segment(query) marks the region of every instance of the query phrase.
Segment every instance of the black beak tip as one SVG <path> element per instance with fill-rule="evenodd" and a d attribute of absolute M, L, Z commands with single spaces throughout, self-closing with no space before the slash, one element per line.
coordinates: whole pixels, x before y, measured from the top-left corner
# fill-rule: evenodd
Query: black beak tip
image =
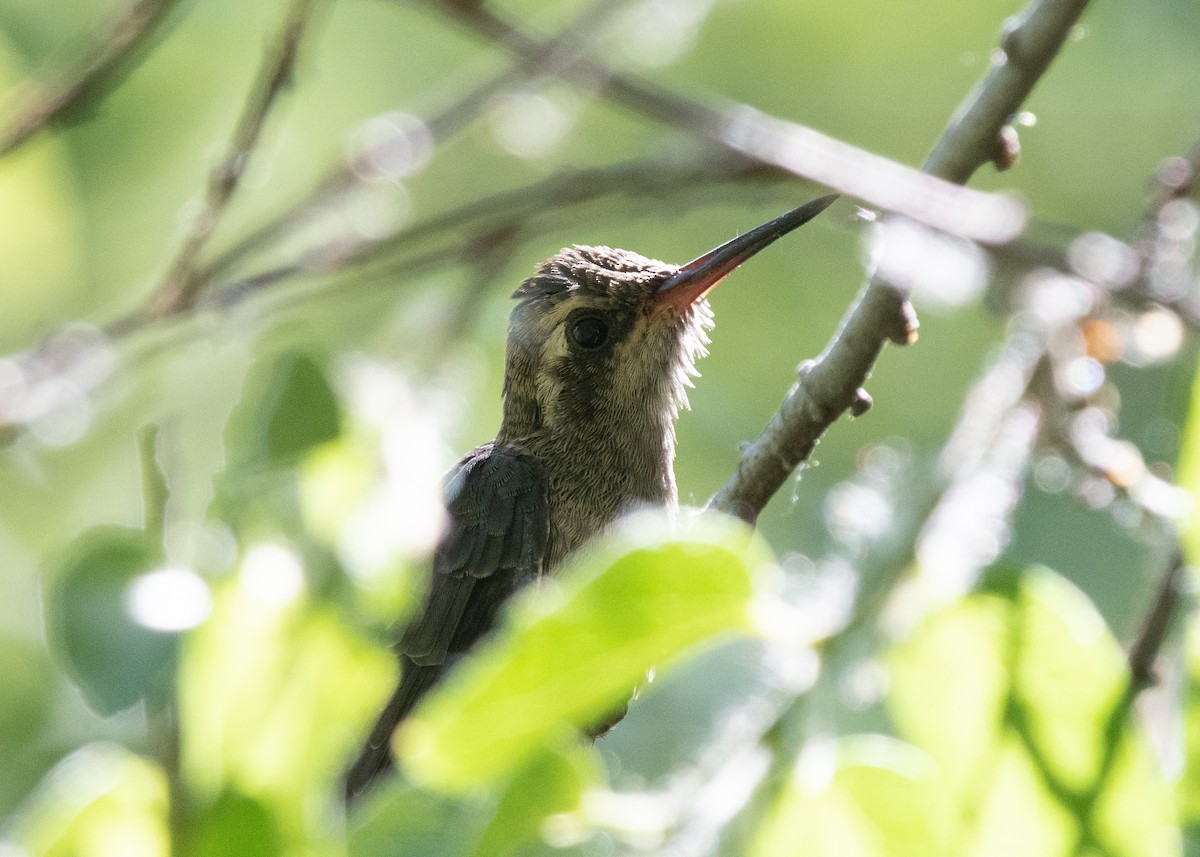
<path fill-rule="evenodd" d="M 658 288 L 659 295 L 670 292 L 686 283 L 688 292 L 679 296 L 681 305 L 686 305 L 703 294 L 737 266 L 777 239 L 812 220 L 839 198 L 839 194 L 830 194 L 813 200 L 761 225 L 682 266 Z"/>

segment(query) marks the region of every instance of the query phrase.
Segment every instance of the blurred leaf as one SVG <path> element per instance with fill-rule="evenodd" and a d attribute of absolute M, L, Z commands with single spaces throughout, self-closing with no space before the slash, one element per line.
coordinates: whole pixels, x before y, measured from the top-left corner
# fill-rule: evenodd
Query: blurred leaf
<path fill-rule="evenodd" d="M 938 817 L 936 768 L 925 753 L 888 737 L 850 736 L 815 749 L 800 765 L 776 806 L 764 822 L 750 852 L 751 857 L 790 857 L 799 853 L 809 857 L 931 857 L 946 853 L 945 819 Z"/>
<path fill-rule="evenodd" d="M 282 840 L 274 814 L 263 802 L 233 790 L 224 791 L 215 804 L 207 809 L 199 821 L 196 840 L 190 852 L 193 857 L 228 857 L 235 854 L 239 857 L 274 857 L 283 853 Z"/>
<path fill-rule="evenodd" d="M 31 329 L 44 331 L 47 316 L 74 312 L 73 302 L 87 291 L 77 186 L 71 172 L 71 151 L 62 141 L 42 138 L 0 160 L 0 259 L 5 260 L 5 275 L 0 280 L 0 304 L 5 308 L 0 323 L 0 353 L 27 346 Z M 26 103 L 19 76 L 11 72 L 22 65 L 10 52 L 8 20 L 0 28 L 0 90 L 7 92 L 4 119 L 5 127 Z"/>
<path fill-rule="evenodd" d="M 626 524 L 594 550 L 580 557 L 560 575 L 518 598 L 510 610 L 502 630 L 432 693 L 398 732 L 397 745 L 410 773 L 419 781 L 451 791 L 499 780 L 531 754 L 575 727 L 595 722 L 623 703 L 651 666 L 661 666 L 689 647 L 721 631 L 749 628 L 747 613 L 755 570 L 770 561 L 769 553 L 747 528 L 729 519 L 708 516 L 695 522 L 686 537 L 671 536 L 656 518 L 643 517 Z"/>
<path fill-rule="evenodd" d="M 92 744 L 78 750 L 63 760 L 48 776 L 45 782 L 12 825 L 15 840 L 27 853 L 47 857 L 103 857 L 107 855 L 136 855 L 140 857 L 167 857 L 170 853 L 166 826 L 167 804 L 166 782 L 159 768 L 122 748 L 107 744 Z"/>
<path fill-rule="evenodd" d="M 184 768 L 197 791 L 215 797 L 232 789 L 262 802 L 274 818 L 287 849 L 312 853 L 336 837 L 328 812 L 313 812 L 313 808 L 329 804 L 340 791 L 334 783 L 367 721 L 374 716 L 396 674 L 394 657 L 359 640 L 329 609 L 309 603 L 302 593 L 271 590 L 260 577 L 243 573 L 219 590 L 211 620 L 190 636 L 181 670 L 181 717 L 184 729 Z"/>
<path fill-rule="evenodd" d="M 1122 651 L 1093 607 L 1075 588 L 1046 569 L 1034 569 L 1019 575 L 997 571 L 984 590 L 929 618 L 913 636 L 894 651 L 890 664 L 893 682 L 889 705 L 901 735 L 929 752 L 939 765 L 943 795 L 959 825 L 951 841 L 971 844 L 962 854 L 1066 855 L 1085 847 L 1116 855 L 1168 855 L 1179 851 L 1167 786 L 1126 706 L 1127 671 Z"/>
<path fill-rule="evenodd" d="M 52 687 L 48 679 L 50 665 L 43 651 L 20 639 L 7 634 L 0 634 L 0 695 L 0 763 L 5 760 L 14 751 L 33 740 L 44 728 L 51 703 Z M 7 770 L 7 765 L 0 764 L 0 769 Z"/>
<path fill-rule="evenodd" d="M 309 456 L 301 467 L 300 500 L 305 522 L 311 531 L 331 546 L 337 547 L 348 521 L 360 508 L 378 479 L 378 449 L 344 436 L 336 442 L 326 444 Z"/>
<path fill-rule="evenodd" d="M 353 857 L 401 857 L 408 854 L 429 857 L 497 857 L 526 853 L 542 843 L 543 825 L 548 817 L 578 809 L 585 789 L 600 780 L 600 766 L 593 750 L 568 741 L 561 749 L 547 749 L 533 754 L 502 788 L 490 792 L 454 797 L 423 790 L 400 778 L 393 778 L 371 791 L 351 816 L 350 853 Z"/>
<path fill-rule="evenodd" d="M 1186 424 L 1183 429 L 1176 478 L 1178 484 L 1187 491 L 1192 501 L 1181 535 L 1181 543 L 1188 562 L 1194 565 L 1200 563 L 1200 372 L 1192 380 L 1191 401 Z"/>
<path fill-rule="evenodd" d="M 98 527 L 84 533 L 75 541 L 66 560 L 52 576 L 46 603 L 48 634 L 65 669 L 79 685 L 89 703 L 102 714 L 112 714 L 171 687 L 176 657 L 176 635 L 153 630 L 136 623 L 128 611 L 126 601 L 131 582 L 161 562 L 161 547 L 151 543 L 140 530 L 118 527 Z"/>
<path fill-rule="evenodd" d="M 57 756 L 44 738 L 49 726 L 58 683 L 52 663 L 45 650 L 13 635 L 0 633 L 0 773 L 0 818 L 4 816 L 27 796 L 29 791 Z"/>
<path fill-rule="evenodd" d="M 231 417 L 226 437 L 230 461 L 239 468 L 289 467 L 297 463 L 304 453 L 339 436 L 341 421 L 337 398 L 320 366 L 311 355 L 293 350 L 252 369 L 242 399 Z"/>
<path fill-rule="evenodd" d="M 456 799 L 422 790 L 403 780 L 394 778 L 371 791 L 350 818 L 349 849 L 350 857 L 405 857 L 410 854 L 425 857 L 461 857 L 467 853 L 487 824 L 491 805 L 477 795 L 474 799 Z"/>
<path fill-rule="evenodd" d="M 1185 833 L 1196 847 L 1200 847 L 1200 618 L 1193 612 L 1189 619 L 1187 627 L 1187 651 L 1186 655 L 1187 685 L 1183 713 L 1185 767 L 1178 785 L 1179 805 Z M 1193 850 L 1186 852 L 1192 854 Z"/>
<path fill-rule="evenodd" d="M 471 852 L 472 857 L 506 857 L 528 844 L 541 841 L 542 826 L 549 816 L 577 809 L 586 788 L 597 783 L 600 777 L 600 766 L 594 752 L 575 743 L 566 743 L 561 751 L 548 749 L 531 757 L 527 765 L 510 780 L 501 795 L 493 817 L 475 850 Z"/>

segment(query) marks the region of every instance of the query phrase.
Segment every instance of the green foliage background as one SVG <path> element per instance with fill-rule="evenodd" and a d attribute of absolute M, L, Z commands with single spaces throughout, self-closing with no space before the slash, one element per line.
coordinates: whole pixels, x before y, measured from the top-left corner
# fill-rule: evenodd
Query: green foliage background
<path fill-rule="evenodd" d="M 921 342 L 886 352 L 869 386 L 876 405 L 865 418 L 837 424 L 797 480 L 761 516 L 759 538 L 711 521 L 682 536 L 643 520 L 518 609 L 506 636 L 461 674 L 403 738 L 413 781 L 385 789 L 347 823 L 338 812 L 336 777 L 394 679 L 388 646 L 421 584 L 421 522 L 437 522 L 407 465 L 437 473 L 496 430 L 508 293 L 539 260 L 568 243 L 609 244 L 680 262 L 816 194 L 799 180 L 603 200 L 541 221 L 461 312 L 477 274 L 459 265 L 408 278 L 356 275 L 142 337 L 139 356 L 110 383 L 13 438 L 0 456 L 0 854 L 344 853 L 422 855 L 672 853 L 899 855 L 903 854 L 1191 854 L 1200 805 L 1194 616 L 1172 645 L 1176 724 L 1158 755 L 1124 715 L 1126 678 L 1119 646 L 1140 622 L 1163 557 L 1153 540 L 1119 514 L 1028 485 L 1003 556 L 974 593 L 937 611 L 880 656 L 830 653 L 818 680 L 822 633 L 781 592 L 780 575 L 831 547 L 827 494 L 861 467 L 865 449 L 887 442 L 905 462 L 929 463 L 954 425 L 964 393 L 1005 330 L 981 302 L 922 311 Z M 135 307 L 154 289 L 284 12 L 284 3 L 193 0 L 180 4 L 142 62 L 86 115 L 0 161 L 0 354 L 25 350 L 68 322 L 104 323 Z M 665 41 L 655 27 L 627 30 L 612 59 L 674 57 L 643 72 L 683 92 L 739 100 L 912 165 L 920 163 L 964 94 L 983 73 L 1012 2 L 730 2 L 678 4 L 676 15 L 694 22 Z M 1200 7 L 1192 0 L 1098 1 L 1030 100 L 1017 169 L 978 176 L 977 187 L 1015 189 L 1031 203 L 1035 234 L 1054 236 L 1057 223 L 1130 235 L 1157 164 L 1198 137 Z M 506 67 L 507 59 L 419 4 L 341 0 L 323 3 L 289 91 L 212 246 L 219 250 L 301 197 L 378 113 L 399 110 L 420 116 Z M 739 441 L 757 434 L 793 381 L 796 362 L 821 350 L 862 279 L 860 235 L 845 217 L 828 217 L 767 251 L 714 293 L 715 343 L 679 428 L 678 478 L 683 502 L 700 505 L 731 472 Z M 694 140 L 557 84 L 539 93 L 566 122 L 562 136 L 518 157 L 503 145 L 504 107 L 439 149 L 425 168 L 388 191 L 381 214 L 417 220 L 571 167 L 694 150 Z M 1120 434 L 1170 473 L 1190 428 L 1192 345 L 1174 360 L 1150 367 L 1113 366 L 1109 378 L 1123 401 Z M 99 0 L 0 0 L 0 85 L 49 67 L 111 9 Z M 187 633 L 148 632 L 125 611 L 127 586 L 162 564 L 198 571 L 212 596 L 208 618 Z M 662 667 L 622 724 L 593 750 L 580 748 L 566 727 L 614 704 L 651 661 Z M 531 27 L 553 33 L 582 9 L 579 3 L 516 0 L 495 6 Z M 144 488 L 137 430 L 149 421 L 160 427 L 154 456 L 170 496 Z M 781 782 L 772 799 L 739 811 L 761 766 Z M 617 594 L 658 608 L 655 621 L 635 622 Z M 845 689 L 865 676 L 883 687 L 860 703 Z M 165 512 L 165 533 L 145 532 L 146 508 Z M 544 689 L 514 708 L 504 696 L 520 685 Z M 400 531 L 379 545 L 355 526 Z M 372 520 L 368 507 L 407 515 Z"/>

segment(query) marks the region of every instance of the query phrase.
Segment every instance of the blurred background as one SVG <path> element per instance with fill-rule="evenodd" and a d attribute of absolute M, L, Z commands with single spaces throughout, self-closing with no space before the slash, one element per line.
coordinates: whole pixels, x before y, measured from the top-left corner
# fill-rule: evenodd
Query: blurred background
<path fill-rule="evenodd" d="M 141 2 L 0 0 L 0 124 L 9 125 L 94 53 L 97 34 L 125 31 L 140 7 L 158 15 L 130 55 L 58 120 L 0 158 L 0 561 L 0 818 L 0 853 L 107 853 L 79 819 L 101 794 L 145 854 L 162 853 L 163 777 L 181 776 L 228 830 L 252 830 L 264 853 L 344 849 L 326 807 L 334 775 L 393 678 L 387 646 L 411 601 L 439 523 L 440 474 L 462 453 L 492 437 L 498 424 L 508 296 L 539 261 L 566 244 L 604 244 L 679 263 L 825 191 L 796 177 L 734 161 L 710 143 L 575 82 L 511 72 L 512 58 L 437 5 L 383 0 Z M 1008 0 L 813 3 L 778 0 L 641 0 L 592 6 L 576 0 L 498 0 L 486 7 L 542 38 L 568 33 L 562 47 L 709 105 L 745 104 L 918 168 L 964 96 L 987 70 L 1002 22 L 1021 8 Z M 1018 193 L 1030 207 L 1029 246 L 1065 247 L 1082 232 L 1138 237 L 1162 159 L 1186 154 L 1200 134 L 1200 7 L 1190 0 L 1095 1 L 1017 118 L 1022 157 L 1011 171 L 982 168 L 972 186 Z M 781 564 L 804 576 L 854 541 L 908 525 L 967 394 L 1012 328 L 1012 259 L 981 257 L 997 276 L 946 276 L 917 289 L 920 342 L 885 351 L 868 385 L 875 405 L 864 418 L 839 421 L 758 522 Z M 795 365 L 822 350 L 863 281 L 869 223 L 844 199 L 812 225 L 769 248 L 713 293 L 714 340 L 677 430 L 680 502 L 701 506 L 733 470 L 740 442 L 758 435 L 795 379 Z M 1036 455 L 1017 483 L 1021 491 L 985 525 L 979 565 L 1045 564 L 1080 588 L 1119 641 L 1136 632 L 1167 553 L 1139 504 L 1054 451 Z M 1098 360 L 1078 386 L 1111 414 L 1107 432 L 1133 444 L 1156 477 L 1172 482 L 1187 423 L 1195 349 L 1176 315 L 1136 307 L 1107 316 L 1095 336 L 1118 335 L 1120 359 Z M 604 753 L 612 776 L 627 787 L 652 783 L 686 754 L 646 723 L 702 720 L 754 682 L 760 659 L 743 642 L 715 648 L 685 668 Z M 290 81 L 281 88 L 210 235 L 211 182 L 286 21 L 304 22 Z M 838 719 L 839 730 L 888 728 L 866 670 L 861 702 Z M 161 311 L 182 257 L 202 281 L 194 307 Z M 108 640 L 105 611 L 134 612 L 155 643 Z M 128 644 L 151 681 L 120 691 L 122 666 L 96 651 Z M 131 601 L 122 576 L 153 568 L 172 570 Z M 142 533 L 159 497 L 161 547 L 148 547 Z M 296 792 L 275 804 L 254 801 L 277 786 Z M 195 848 L 226 854 L 216 833 Z M 81 568 L 112 569 L 99 583 Z"/>

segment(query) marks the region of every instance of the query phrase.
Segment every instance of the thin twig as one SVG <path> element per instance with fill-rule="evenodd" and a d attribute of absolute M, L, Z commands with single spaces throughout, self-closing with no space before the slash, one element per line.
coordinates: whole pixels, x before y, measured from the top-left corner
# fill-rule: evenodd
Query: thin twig
<path fill-rule="evenodd" d="M 986 243 L 1002 243 L 1015 237 L 1025 226 L 1024 206 L 1011 197 L 966 189 L 931 171 L 921 172 L 799 124 L 764 114 L 744 103 L 717 108 L 640 79 L 616 72 L 598 61 L 583 56 L 560 70 L 561 77 L 655 120 L 690 132 L 748 157 L 792 173 L 879 208 L 911 217 L 941 230 Z M 550 43 L 531 34 L 482 5 L 442 1 L 437 8 L 465 23 L 471 30 L 536 69 L 545 66 L 551 49 Z"/>
<path fill-rule="evenodd" d="M 150 752 L 164 774 L 167 791 L 167 832 L 169 839 L 169 853 L 174 857 L 188 857 L 195 851 L 196 825 L 196 808 L 188 781 L 183 769 L 182 744 L 179 704 L 173 689 L 146 699 L 146 726 Z"/>
<path fill-rule="evenodd" d="M 527 235 L 538 234 L 542 224 L 552 221 L 559 228 L 568 209 L 603 198 L 618 196 L 659 201 L 725 184 L 750 184 L 772 178 L 772 171 L 727 153 L 709 151 L 682 157 L 637 159 L 601 168 L 564 172 L 518 190 L 500 193 L 418 222 L 377 241 L 362 240 L 360 247 L 331 246 L 308 256 L 211 289 L 205 300 L 162 318 L 140 309 L 111 323 L 88 339 L 89 348 L 62 348 L 60 333 L 10 358 L 22 367 L 27 382 L 0 399 L 0 427 L 23 426 L 58 407 L 65 390 L 72 395 L 92 392 L 116 370 L 147 359 L 197 332 L 199 328 L 171 328 L 164 322 L 192 319 L 200 309 L 226 314 L 250 300 L 263 299 L 286 282 L 288 299 L 270 304 L 270 311 L 334 290 L 346 291 L 353 287 L 349 273 L 366 282 L 395 281 L 473 261 L 482 247 L 503 231 Z M 150 342 L 130 343 L 134 336 L 153 330 L 163 335 Z M 120 364 L 113 359 L 112 345 L 126 345 Z M 56 382 L 69 374 L 73 383 L 67 387 Z"/>
<path fill-rule="evenodd" d="M 139 430 L 137 436 L 142 485 L 144 517 L 143 527 L 149 542 L 159 547 L 163 545 L 165 528 L 166 508 L 169 497 L 169 491 L 165 475 L 158 462 L 157 451 L 158 427 L 157 423 L 148 423 Z"/>
<path fill-rule="evenodd" d="M 292 0 L 283 25 L 271 49 L 267 52 L 255 83 L 239 118 L 226 154 L 210 175 L 201 210 L 193 222 L 165 276 L 147 304 L 146 312 L 152 317 L 159 318 L 173 315 L 192 306 L 205 281 L 195 275 L 196 260 L 217 227 L 244 174 L 247 165 L 257 145 L 266 121 L 281 94 L 291 82 L 302 38 L 312 18 L 316 0 Z"/>
<path fill-rule="evenodd" d="M 504 93 L 524 85 L 535 75 L 553 78 L 584 55 L 581 46 L 604 21 L 633 0 L 597 0 L 548 42 L 549 49 L 545 64 L 537 69 L 518 66 L 506 69 L 432 112 L 429 117 L 406 133 L 421 135 L 424 139 L 418 144 L 435 147 L 468 127 Z M 239 239 L 210 262 L 196 276 L 212 283 L 226 276 L 256 251 L 279 242 L 307 223 L 312 215 L 335 203 L 342 196 L 365 182 L 364 173 L 369 173 L 357 157 L 328 171 L 301 200 Z M 402 140 L 392 140 L 388 145 L 400 145 Z M 368 149 L 360 154 L 369 157 L 371 153 Z"/>
<path fill-rule="evenodd" d="M 897 333 L 897 312 L 903 305 L 902 297 L 881 280 L 872 279 L 821 356 L 802 370 L 801 380 L 761 436 L 744 450 L 735 472 L 708 505 L 753 520 L 790 474 L 789 462 L 802 460 L 831 423 L 857 400 L 863 385 L 884 342 Z M 1062 44 L 1078 15 L 1067 19 L 1051 3 L 1035 0 L 1021 17 L 1021 27 L 1043 34 L 1056 21 L 1058 36 L 1020 42 L 1046 51 L 1046 56 L 1036 62 L 1025 56 L 1024 69 L 1036 69 L 1024 91 L 998 81 L 997 75 L 988 75 L 968 100 L 990 104 L 1005 117 L 1012 115 Z M 790 779 L 795 757 L 803 745 L 803 730 L 799 725 L 805 714 L 806 695 L 800 695 L 781 711 L 762 734 L 765 745 L 775 736 L 792 735 L 782 747 L 773 747 L 771 766 L 737 819 L 756 817 L 774 804 Z M 970 143 L 985 138 L 1000 132 L 982 111 L 967 111 L 947 128 L 935 150 L 947 153 L 929 159 L 925 168 L 949 180 L 964 181 L 994 154 Z M 878 616 L 904 562 L 870 588 L 870 597 L 858 596 L 849 624 L 825 643 L 826 662 L 862 626 L 867 615 Z M 968 460 L 983 460 L 979 455 L 954 454 L 935 497 L 943 496 L 952 476 L 961 476 Z M 1031 381 L 1036 362 L 1027 360 L 1027 345 L 1021 344 L 1020 360 L 1026 387 Z M 903 552 L 911 558 L 925 515 L 911 527 Z M 807 427 L 793 435 L 788 426 L 790 418 Z M 933 498 L 923 505 L 931 514 L 938 504 Z M 814 372 L 822 372 L 820 385 L 811 382 Z M 974 121 L 990 127 L 971 128 Z M 843 374 L 835 374 L 831 367 L 836 365 Z M 991 432 L 973 432 L 980 438 Z"/>
<path fill-rule="evenodd" d="M 110 19 L 89 45 L 72 68 L 44 82 L 26 82 L 21 86 L 35 93 L 31 100 L 0 135 L 0 157 L 12 153 L 50 123 L 80 115 L 82 106 L 111 86 L 113 81 L 128 70 L 130 58 L 144 46 L 179 0 L 133 0 Z"/>
<path fill-rule="evenodd" d="M 278 285 L 303 277 L 339 275 L 353 272 L 386 274 L 394 278 L 439 266 L 447 267 L 469 260 L 477 247 L 500 229 L 516 230 L 523 235 L 537 234 L 536 224 L 551 220 L 561 225 L 564 210 L 610 196 L 659 199 L 727 183 L 750 183 L 770 177 L 770 172 L 748 160 L 722 152 L 707 151 L 688 156 L 638 158 L 594 169 L 564 170 L 534 184 L 484 197 L 400 228 L 379 238 L 361 238 L 348 243 L 342 236 L 332 238 L 326 247 L 313 248 L 304 259 L 281 264 L 215 288 L 210 304 L 227 310 Z M 127 336 L 155 319 L 139 315 L 108 331 L 113 336 Z M 329 287 L 341 288 L 340 284 L 329 282 Z"/>
<path fill-rule="evenodd" d="M 1128 653 L 1131 687 L 1134 695 L 1155 684 L 1156 679 L 1154 667 L 1179 602 L 1185 580 L 1185 566 L 1182 553 L 1177 549 L 1167 570 L 1162 576 L 1154 597 Z"/>

